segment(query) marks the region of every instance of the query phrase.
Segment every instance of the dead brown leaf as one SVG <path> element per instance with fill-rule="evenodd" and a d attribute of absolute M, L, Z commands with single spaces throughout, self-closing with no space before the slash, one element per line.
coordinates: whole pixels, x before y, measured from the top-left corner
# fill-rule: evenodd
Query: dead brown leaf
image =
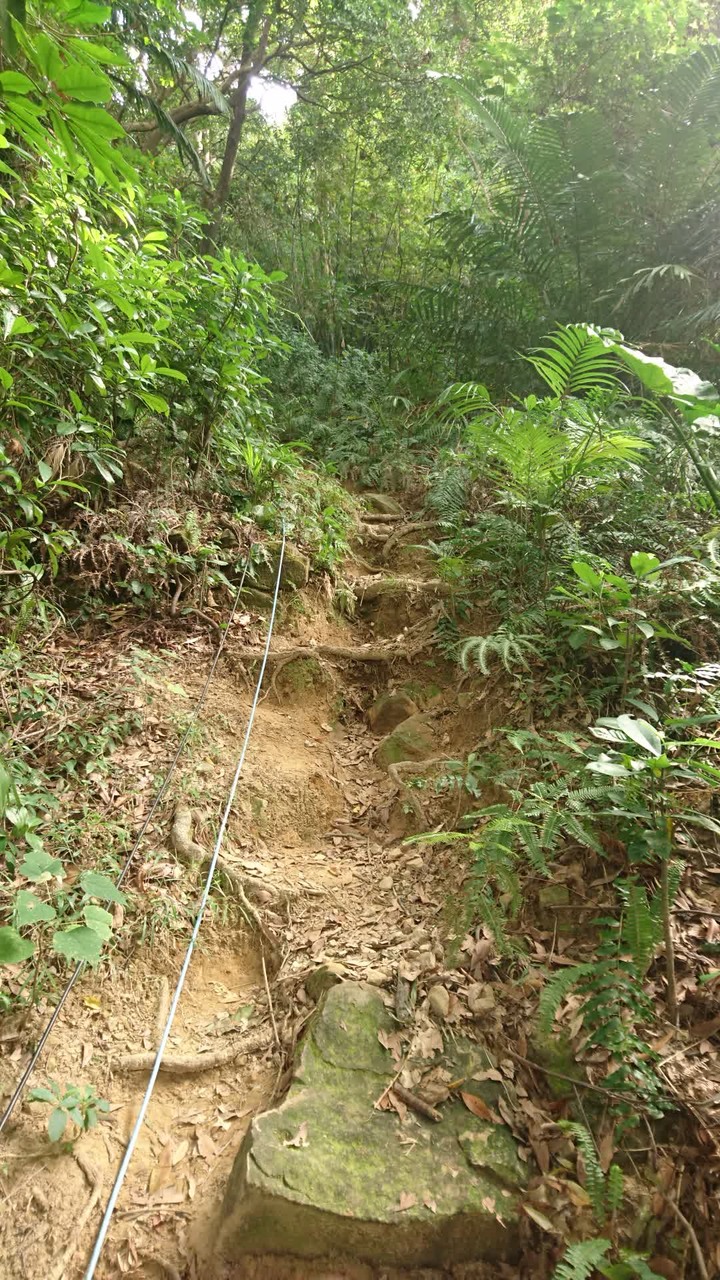
<path fill-rule="evenodd" d="M 397 1205 L 392 1206 L 392 1210 L 396 1212 L 402 1212 L 416 1206 L 418 1202 L 418 1198 L 414 1193 L 406 1192 L 400 1192 L 399 1201 Z"/>
<path fill-rule="evenodd" d="M 190 1145 L 189 1140 L 184 1139 L 176 1146 L 172 1153 L 171 1162 L 172 1166 L 179 1164 L 188 1154 Z"/>
<path fill-rule="evenodd" d="M 460 1096 L 464 1104 L 472 1114 L 481 1119 L 489 1121 L 495 1124 L 500 1124 L 502 1121 L 481 1098 L 473 1094 L 461 1091 Z"/>

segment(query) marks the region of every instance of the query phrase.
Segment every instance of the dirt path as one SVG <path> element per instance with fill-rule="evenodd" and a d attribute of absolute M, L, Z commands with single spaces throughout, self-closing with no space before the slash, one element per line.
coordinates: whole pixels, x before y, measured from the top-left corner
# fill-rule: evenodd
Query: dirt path
<path fill-rule="evenodd" d="M 437 966 L 458 922 L 448 918 L 447 905 L 461 885 L 462 871 L 443 856 L 399 843 L 412 826 L 406 797 L 373 760 L 376 743 L 363 715 L 376 693 L 401 683 L 411 687 L 419 706 L 431 716 L 440 755 L 459 750 L 476 733 L 478 722 L 442 691 L 445 674 L 422 642 L 432 631 L 433 596 L 420 587 L 387 595 L 371 588 L 353 623 L 329 617 L 326 601 L 310 592 L 297 601 L 276 637 L 277 647 L 293 644 L 344 647 L 377 641 L 417 650 L 411 662 L 332 663 L 311 657 L 275 667 L 258 713 L 246 769 L 224 850 L 230 865 L 250 882 L 265 927 L 280 940 L 280 966 L 264 965 L 261 938 L 240 919 L 231 897 L 215 896 L 169 1043 L 168 1056 L 208 1054 L 208 1062 L 237 1046 L 236 1060 L 188 1074 L 160 1076 L 97 1273 L 101 1277 L 185 1275 L 195 1249 L 207 1246 L 207 1229 L 249 1118 L 277 1095 L 295 1042 L 314 1006 L 303 984 L 326 961 L 341 965 L 345 973 L 391 991 L 398 963 L 421 948 L 434 953 Z M 122 1056 L 154 1049 L 158 1018 L 176 981 L 187 929 L 177 896 L 194 901 L 188 872 L 162 885 L 157 869 L 178 876 L 164 845 L 168 812 L 151 833 L 136 890 L 153 896 L 158 940 L 84 977 L 49 1047 L 36 1084 L 51 1078 L 92 1083 L 110 1103 L 110 1117 L 68 1152 L 55 1155 L 44 1136 L 45 1106 L 32 1102 L 19 1109 L 4 1154 L 4 1202 L 0 1210 L 4 1277 L 81 1277 L 99 1218 L 144 1088 L 147 1074 L 119 1067 Z M 251 683 L 242 642 L 232 644 L 216 676 L 203 717 L 204 735 L 183 767 L 173 797 L 194 807 L 195 837 L 208 845 L 233 772 L 250 701 Z M 400 536 L 384 575 L 400 572 L 427 577 L 417 553 L 404 551 Z M 246 1275 L 330 1276 L 328 1268 L 279 1264 L 272 1270 L 266 1259 Z M 205 658 L 191 666 L 178 660 L 176 677 L 190 698 L 205 676 Z M 3 1065 L 3 1084 L 20 1073 L 22 1039 Z M 374 523 L 371 542 L 381 550 L 382 525 Z"/>

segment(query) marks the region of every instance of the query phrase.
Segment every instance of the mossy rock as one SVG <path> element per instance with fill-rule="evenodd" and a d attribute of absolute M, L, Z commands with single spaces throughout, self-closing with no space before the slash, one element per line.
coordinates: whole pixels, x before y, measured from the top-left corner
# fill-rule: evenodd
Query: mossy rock
<path fill-rule="evenodd" d="M 391 1032 L 394 1025 L 377 990 L 362 984 L 345 982 L 327 992 L 306 1037 L 288 1096 L 280 1107 L 255 1118 L 237 1156 L 223 1206 L 218 1250 L 226 1261 L 248 1254 L 278 1253 L 303 1257 L 342 1256 L 380 1266 L 451 1266 L 462 1261 L 512 1259 L 519 1251 L 518 1214 L 527 1174 L 509 1129 L 480 1120 L 458 1101 L 444 1105 L 438 1124 L 412 1117 L 402 1126 L 395 1112 L 376 1109 L 374 1104 L 395 1075 L 392 1055 L 379 1043 L 378 1032 Z M 399 1144 L 405 1132 L 417 1140 L 411 1148 Z"/>
<path fill-rule="evenodd" d="M 240 601 L 243 606 L 263 612 L 269 611 L 272 604 L 272 593 L 263 591 L 252 587 L 244 587 L 240 596 Z"/>
<path fill-rule="evenodd" d="M 309 579 L 310 562 L 308 557 L 292 544 L 286 543 L 280 582 L 281 592 L 306 586 Z M 281 542 L 267 542 L 264 548 L 269 559 L 254 566 L 255 585 L 262 590 L 274 590 L 281 545 Z"/>
<path fill-rule="evenodd" d="M 379 735 L 385 735 L 389 733 L 404 721 L 418 713 L 418 706 L 407 693 L 400 691 L 392 693 L 388 692 L 380 695 L 371 706 L 368 712 L 368 719 L 371 729 Z"/>
<path fill-rule="evenodd" d="M 573 1081 L 581 1082 L 585 1080 L 585 1074 L 581 1065 L 577 1063 L 572 1045 L 568 1037 L 564 1032 L 552 1033 L 548 1036 L 543 1035 L 536 1029 L 531 1038 L 528 1049 L 528 1058 L 546 1070 L 547 1085 L 555 1098 L 572 1098 L 577 1094 Z"/>
<path fill-rule="evenodd" d="M 403 721 L 381 741 L 376 750 L 375 757 L 378 766 L 385 769 L 390 765 L 405 761 L 422 761 L 432 757 L 436 749 L 436 741 L 428 718 L 421 714 L 416 714 Z"/>
<path fill-rule="evenodd" d="M 393 498 L 387 495 L 375 493 L 366 493 L 362 495 L 362 499 L 368 510 L 375 512 L 379 514 L 401 516 L 405 514 L 401 505 Z"/>

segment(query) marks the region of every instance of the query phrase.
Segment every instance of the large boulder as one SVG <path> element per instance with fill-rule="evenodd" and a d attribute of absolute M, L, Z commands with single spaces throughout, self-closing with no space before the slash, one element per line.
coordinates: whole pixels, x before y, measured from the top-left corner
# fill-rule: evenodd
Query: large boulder
<path fill-rule="evenodd" d="M 371 706 L 368 712 L 368 721 L 371 729 L 379 735 L 385 735 L 389 733 L 404 721 L 418 713 L 418 707 L 407 693 L 401 691 L 392 693 L 388 692 L 380 695 Z"/>
<path fill-rule="evenodd" d="M 375 760 L 379 767 L 387 769 L 389 765 L 405 761 L 423 761 L 431 758 L 436 750 L 435 737 L 428 717 L 421 714 L 415 714 L 398 724 L 379 744 L 375 753 Z"/>
<path fill-rule="evenodd" d="M 379 1042 L 395 1029 L 380 994 L 370 986 L 346 981 L 328 991 L 307 1034 L 288 1096 L 280 1107 L 255 1118 L 237 1157 L 224 1200 L 218 1250 L 226 1261 L 246 1255 L 271 1253 L 304 1257 L 339 1256 L 380 1266 L 450 1266 L 461 1261 L 514 1258 L 520 1246 L 517 1225 L 521 1189 L 528 1176 L 508 1128 L 482 1120 L 457 1101 L 446 1103 L 436 1124 L 410 1113 L 402 1123 L 395 1112 L 374 1107 L 394 1078 L 396 1067 L 389 1051 Z M 399 1145 L 402 1137 L 412 1136 L 414 1143 Z"/>
<path fill-rule="evenodd" d="M 308 584 L 310 564 L 309 558 L 291 543 L 286 543 L 280 585 L 282 590 L 304 587 Z M 258 588 L 269 591 L 274 589 L 281 542 L 267 542 L 264 547 L 269 559 L 255 566 L 255 584 Z"/>
<path fill-rule="evenodd" d="M 362 497 L 368 509 L 379 514 L 386 515 L 400 516 L 404 514 L 402 506 L 393 498 L 387 495 L 375 493 L 365 493 Z"/>

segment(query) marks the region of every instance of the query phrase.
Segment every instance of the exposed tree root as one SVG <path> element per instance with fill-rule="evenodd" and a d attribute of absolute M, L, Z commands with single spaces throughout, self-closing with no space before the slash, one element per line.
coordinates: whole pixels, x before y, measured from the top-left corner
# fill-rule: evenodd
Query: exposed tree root
<path fill-rule="evenodd" d="M 245 877 L 220 856 L 217 861 L 217 872 L 225 879 L 238 902 L 245 917 L 257 930 L 267 950 L 270 963 L 275 968 L 279 962 L 280 953 L 277 941 L 264 924 L 257 910 L 249 900 L 246 891 Z M 171 842 L 175 851 L 182 860 L 188 864 L 194 875 L 210 862 L 210 855 L 192 839 L 193 818 L 192 811 L 185 805 L 181 803 L 176 806 L 171 829 Z M 254 880 L 253 884 L 257 887 L 262 883 Z"/>
<path fill-rule="evenodd" d="M 438 521 L 434 519 L 415 521 L 397 527 L 386 540 L 382 552 L 382 559 L 386 561 L 392 551 L 404 536 L 408 534 L 436 528 L 438 527 Z"/>
<path fill-rule="evenodd" d="M 405 513 L 399 514 L 387 514 L 375 512 L 363 512 L 361 518 L 363 522 L 370 523 L 394 523 L 408 519 Z"/>
<path fill-rule="evenodd" d="M 407 595 L 411 597 L 429 594 L 443 596 L 448 596 L 451 592 L 450 584 L 440 579 L 420 579 L 408 577 L 394 577 L 371 576 L 364 578 L 358 578 L 352 583 L 352 588 L 359 601 L 372 601 L 384 596 Z"/>
<path fill-rule="evenodd" d="M 365 524 L 360 524 L 360 538 L 362 542 L 373 542 L 381 544 L 385 544 L 389 538 L 393 526 L 387 525 L 379 525 L 376 527 Z"/>
<path fill-rule="evenodd" d="M 388 645 L 345 646 L 320 644 L 312 646 L 297 646 L 281 649 L 271 650 L 268 655 L 268 662 L 285 664 L 299 659 L 323 659 L 354 662 L 390 662 L 413 657 L 419 648 L 412 648 L 402 642 Z M 238 652 L 238 656 L 244 660 L 253 661 L 262 659 L 265 650 L 259 646 L 248 646 Z"/>
<path fill-rule="evenodd" d="M 229 1046 L 216 1050 L 202 1053 L 169 1055 L 164 1056 L 161 1063 L 160 1071 L 170 1075 L 195 1074 L 221 1067 L 233 1062 L 242 1055 L 252 1054 L 268 1047 L 271 1041 L 272 1035 L 269 1026 L 265 1025 L 246 1035 Z M 111 1060 L 111 1067 L 115 1072 L 138 1072 L 152 1069 L 155 1059 L 155 1053 L 151 1051 L 118 1055 Z"/>
<path fill-rule="evenodd" d="M 101 1197 L 102 1191 L 102 1181 L 100 1175 L 95 1166 L 90 1163 L 82 1153 L 75 1151 L 73 1156 L 91 1187 L 91 1195 L 85 1207 L 76 1222 L 72 1237 L 60 1256 L 52 1265 L 49 1273 L 48 1280 L 62 1280 L 68 1268 L 79 1248 L 83 1231 Z"/>

